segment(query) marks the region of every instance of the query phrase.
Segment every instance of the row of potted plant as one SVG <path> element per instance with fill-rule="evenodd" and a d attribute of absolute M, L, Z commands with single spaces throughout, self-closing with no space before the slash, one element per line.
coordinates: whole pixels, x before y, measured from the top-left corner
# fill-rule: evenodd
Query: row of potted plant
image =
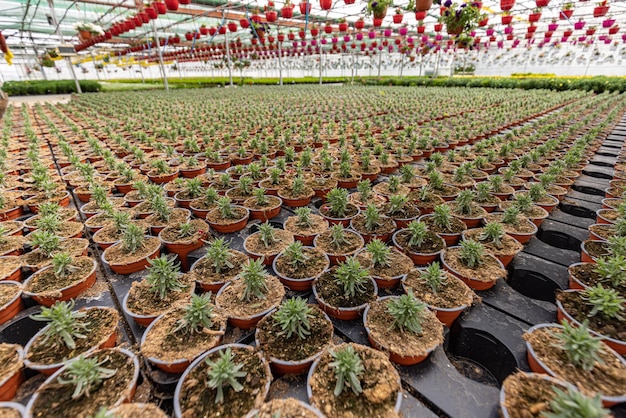
<path fill-rule="evenodd" d="M 269 328 L 280 326 L 279 321 L 274 321 L 274 315 L 289 317 L 289 322 L 299 324 L 307 332 L 300 332 L 303 336 L 312 329 L 303 325 L 306 321 L 292 319 L 303 318 L 315 322 L 313 317 L 318 318 L 322 335 L 324 327 L 324 311 L 329 315 L 344 314 L 340 306 L 323 304 L 334 294 L 323 293 L 321 283 L 326 282 L 343 292 L 343 299 L 363 311 L 367 309 L 364 321 L 369 330 L 372 345 L 387 348 L 386 344 L 402 345 L 402 337 L 394 342 L 387 334 L 390 318 L 385 316 L 390 310 L 396 309 L 396 315 L 392 315 L 395 330 L 406 332 L 413 342 L 425 341 L 418 336 L 426 332 L 432 332 L 432 340 L 437 346 L 443 329 L 420 299 L 424 300 L 437 291 L 432 292 L 424 291 L 424 287 L 439 289 L 450 286 L 458 290 L 467 303 L 471 303 L 472 295 L 470 290 L 435 263 L 426 270 L 412 269 L 411 258 L 383 243 L 404 229 L 404 242 L 426 240 L 429 236 L 433 242 L 443 239 L 429 230 L 425 219 L 396 218 L 405 221 L 404 227 L 398 230 L 397 220 L 386 217 L 390 209 L 404 209 L 416 202 L 423 202 L 428 194 L 438 195 L 434 191 L 455 192 L 450 195 L 441 192 L 438 196 L 442 199 L 433 215 L 450 223 L 461 217 L 451 215 L 475 210 L 473 200 L 481 191 L 472 176 L 479 167 L 467 165 L 457 172 L 460 167 L 481 156 L 488 158 L 487 148 L 492 147 L 502 154 L 501 169 L 508 162 L 508 168 L 493 176 L 514 185 L 515 174 L 522 174 L 528 181 L 536 174 L 529 169 L 534 168 L 538 173 L 543 170 L 543 174 L 555 174 L 551 181 L 543 180 L 550 187 L 556 178 L 568 169 L 576 167 L 590 151 L 585 146 L 593 147 L 597 145 L 593 140 L 594 135 L 604 132 L 607 128 L 597 118 L 616 101 L 615 97 L 602 96 L 594 99 L 588 97 L 582 104 L 570 104 L 562 110 L 578 115 L 574 120 L 554 116 L 553 125 L 532 124 L 526 131 L 523 127 L 514 132 L 522 138 L 516 141 L 513 136 L 497 135 L 476 143 L 472 147 L 448 150 L 445 156 L 435 152 L 427 164 L 415 167 L 408 163 L 403 166 L 401 176 L 394 176 L 373 186 L 363 180 L 355 196 L 340 188 L 330 187 L 323 195 L 326 199 L 326 204 L 320 208 L 319 215 L 311 213 L 304 208 L 298 209 L 291 221 L 297 229 L 293 232 L 285 228 L 286 233 L 267 224 L 262 224 L 257 232 L 249 236 L 248 244 L 244 248 L 248 254 L 237 253 L 223 241 L 215 240 L 208 245 L 206 258 L 197 261 L 188 274 L 183 273 L 170 257 L 159 257 L 149 260 L 143 254 L 144 266 L 150 265 L 147 275 L 133 286 L 124 301 L 124 306 L 131 309 L 155 307 L 161 309 L 136 317 L 137 322 L 152 326 L 169 326 L 175 321 L 177 327 L 186 322 L 180 319 L 195 306 L 210 306 L 218 316 L 211 315 L 211 325 L 201 322 L 195 327 L 181 326 L 178 331 L 196 332 L 202 325 L 204 342 L 218 340 L 225 321 L 245 328 L 256 324 L 259 333 L 266 322 Z M 155 213 L 174 217 L 174 211 L 185 207 L 176 207 L 198 188 L 198 182 L 192 182 L 199 177 L 204 200 L 208 195 L 208 202 L 215 204 L 215 215 L 222 219 L 237 219 L 236 208 L 229 199 L 240 199 L 250 192 L 246 187 L 253 188 L 252 183 L 240 179 L 251 179 L 256 169 L 249 166 L 255 162 L 245 165 L 242 173 L 233 172 L 232 176 L 238 176 L 237 191 L 228 194 L 232 187 L 222 190 L 224 197 L 220 197 L 220 190 L 210 186 L 219 176 L 215 173 L 204 173 L 176 185 L 173 181 L 157 187 L 151 186 L 142 190 L 141 182 L 136 183 L 135 190 L 128 190 L 124 196 L 111 197 L 104 193 L 104 199 L 98 200 L 102 193 L 96 186 L 107 188 L 107 180 L 114 183 L 117 176 L 128 170 L 130 160 L 120 161 L 120 155 L 116 155 L 107 149 L 108 143 L 91 137 L 101 130 L 95 125 L 85 124 L 79 117 L 67 127 L 76 126 L 79 133 L 82 125 L 84 138 L 69 140 L 62 138 L 74 130 L 70 128 L 64 131 L 57 128 L 67 121 L 54 112 L 46 112 L 40 107 L 38 116 L 46 127 L 44 132 L 49 138 L 60 166 L 66 165 L 62 171 L 63 179 L 68 185 L 72 182 L 73 191 L 77 196 L 82 182 L 88 184 L 84 198 L 90 200 L 82 209 L 83 215 L 91 214 L 90 220 L 102 214 L 109 214 L 113 232 L 122 231 L 118 236 L 119 244 L 113 244 L 124 248 L 121 256 L 128 256 L 133 248 L 149 248 L 150 237 L 145 235 L 148 229 L 154 234 L 153 227 L 160 227 L 146 220 Z M 337 384 L 332 390 L 335 397 L 320 395 L 325 400 L 315 404 L 323 411 L 327 410 L 325 401 L 340 407 L 333 399 L 358 399 L 363 389 L 379 384 L 377 380 L 368 381 L 368 377 L 384 374 L 381 378 L 389 379 L 384 385 L 389 394 L 379 405 L 384 408 L 395 408 L 399 386 L 394 383 L 393 373 L 365 372 L 354 366 L 352 375 L 348 373 L 344 377 L 334 376 Z M 323 368 L 332 375 L 333 369 L 338 370 L 340 358 L 355 364 L 374 361 L 376 357 L 369 357 L 371 352 L 359 347 L 353 347 L 352 351 L 347 348 L 327 350 L 328 360 L 321 356 L 317 366 L 313 367 L 309 378 L 312 393 L 322 389 L 316 381 L 328 382 L 328 377 L 318 381 L 315 372 Z M 294 302 L 281 304 L 284 294 L 283 284 L 290 286 L 288 279 L 300 286 L 313 286 L 320 306 L 323 310 L 303 311 L 303 303 Z M 385 275 L 393 279 L 399 275 L 389 274 L 384 266 L 391 263 L 396 270 L 409 267 L 408 272 L 402 273 L 407 294 L 400 297 L 375 301 L 376 294 L 372 291 L 381 284 L 388 284 Z M 293 173 L 279 173 L 278 180 L 286 180 L 289 190 L 293 191 L 294 184 L 305 189 L 310 186 L 311 170 L 301 163 L 307 158 L 305 146 L 297 159 L 287 167 Z M 252 373 L 260 373 L 261 366 L 253 369 L 237 369 L 237 364 L 227 365 L 240 356 L 233 346 L 227 355 L 227 347 L 219 347 L 207 361 L 194 363 L 187 371 L 193 374 L 198 367 L 217 368 L 218 362 L 234 369 L 236 373 L 242 370 Z M 458 250 L 462 261 L 471 269 L 473 265 L 484 264 L 484 257 L 490 258 L 482 245 L 468 238 Z M 217 276 L 214 290 L 217 294 L 212 305 L 210 297 L 198 298 L 191 295 L 192 283 Z M 222 390 L 232 395 L 241 392 L 234 389 L 240 387 L 230 380 L 215 384 L 210 396 L 215 398 L 203 400 L 204 405 L 212 405 Z M 492 225 L 477 233 L 478 242 L 484 234 L 482 241 L 497 247 L 495 241 L 505 238 L 502 229 Z M 344 254 L 338 254 L 334 261 L 322 248 L 332 248 L 338 243 L 345 245 L 344 241 L 364 248 L 358 253 L 354 251 Z M 394 359 L 398 362 L 405 361 L 403 357 L 410 357 L 408 361 L 423 360 L 434 346 L 429 346 L 417 353 L 401 354 Z M 314 238 L 309 234 L 303 234 L 307 228 L 325 222 L 334 223 L 327 234 L 322 231 Z M 181 403 L 183 408 L 188 408 L 187 399 L 193 389 L 186 386 L 185 379 L 181 378 L 178 390 L 183 393 Z M 302 265 L 312 259 L 317 270 L 313 280 L 306 284 L 301 279 L 309 279 Z M 336 141 L 348 154 L 358 152 L 353 142 L 362 140 L 359 136 L 343 143 Z M 91 162 L 95 169 L 92 173 L 81 161 L 87 151 L 99 150 Z M 331 157 L 334 146 L 319 147 L 319 154 L 309 150 L 312 159 L 318 158 L 322 165 L 323 150 Z M 528 205 L 528 199 L 517 197 L 514 209 L 526 208 L 534 211 L 532 201 Z M 295 277 L 273 277 L 264 266 L 263 262 L 274 265 L 273 271 L 287 273 Z M 174 224 L 179 233 L 182 225 L 191 225 L 190 212 L 184 213 L 181 219 Z M 489 195 L 500 199 L 491 188 L 498 180 L 481 181 L 491 187 L 482 191 L 484 196 Z M 275 370 L 280 361 L 272 361 L 272 357 L 280 360 L 280 353 L 264 352 L 264 357 L 268 357 Z M 560 147 L 568 147 L 574 142 L 571 135 L 578 136 L 585 134 L 586 138 L 567 150 Z M 276 245 L 280 248 L 279 252 L 259 254 Z M 433 318 L 433 326 L 426 322 L 416 322 L 416 318 Z M 264 339 L 270 338 L 262 333 L 256 337 L 262 347 Z M 534 197 L 543 197 L 541 190 L 534 186 Z M 455 182 L 467 190 L 454 190 L 451 182 Z M 197 228 L 192 236 L 201 242 L 198 232 L 207 232 Z M 514 210 L 509 210 L 509 219 L 519 219 Z M 345 378 L 346 385 L 350 390 L 339 388 L 339 382 Z M 258 198 L 269 197 L 261 193 L 250 196 L 258 202 Z M 380 140 L 378 136 L 371 147 L 372 154 Z M 562 168 L 558 162 L 560 157 L 569 164 Z M 341 165 L 342 152 L 333 154 Z M 180 191 L 170 190 L 169 184 L 180 187 Z M 178 344 L 190 338 L 183 333 Z M 260 168 L 269 175 L 268 169 L 278 167 L 270 166 Z M 137 167 L 134 176 L 142 176 L 141 169 Z M 95 184 L 94 179 L 103 179 L 105 184 Z M 417 206 L 417 211 L 413 211 L 413 215 L 420 215 L 421 206 Z M 345 218 L 346 213 L 353 213 L 353 219 Z M 393 227 L 383 231 L 385 222 Z M 378 204 L 367 205 L 369 192 L 370 200 Z M 174 201 L 166 196 L 174 191 Z M 161 315 L 169 319 L 169 325 L 164 318 L 154 320 Z M 530 197 L 532 190 L 529 185 L 526 195 Z M 480 166 L 489 162 L 478 159 Z M 449 197 L 449 204 L 444 203 L 443 197 Z M 175 311 L 178 315 L 174 320 L 170 317 Z M 193 360 L 199 353 L 191 355 L 188 360 Z M 177 199 L 176 193 L 187 192 Z M 295 338 L 299 327 L 290 336 Z M 233 375 L 236 381 L 244 376 Z M 149 204 L 141 207 L 142 199 Z M 109 185 L 109 193 L 116 187 Z M 116 223 L 122 226 L 119 230 L 115 228 Z M 532 154 L 533 148 L 537 148 L 537 154 Z M 464 221 L 460 221 L 467 229 L 468 225 Z M 126 217 L 120 213 L 127 213 L 132 216 Z M 302 242 L 300 237 L 304 239 L 313 242 Z M 302 246 L 313 243 L 314 247 Z M 254 316 L 249 314 L 257 308 Z M 403 317 L 402 312 L 411 313 Z M 513 175 L 505 174 L 508 169 Z M 496 275 L 503 275 L 501 269 Z M 396 286 L 403 280 L 396 280 Z M 348 174 L 353 168 L 348 166 Z M 271 342 L 267 347 L 275 347 Z M 550 135 L 549 139 L 540 137 Z M 524 180 L 517 188 L 525 184 Z M 129 208 L 123 206 L 135 204 Z M 264 155 L 259 155 L 258 162 Z M 286 315 L 291 310 L 292 316 Z M 158 232 L 163 233 L 167 227 Z M 530 175 L 523 170 L 531 171 Z M 237 352 L 233 357 L 232 350 Z M 177 306 L 181 308 L 169 310 Z M 103 225 L 91 224 L 96 227 Z M 277 309 L 274 314 L 271 309 Z M 149 335 L 147 330 L 144 335 Z M 338 364 L 330 366 L 334 362 Z"/>

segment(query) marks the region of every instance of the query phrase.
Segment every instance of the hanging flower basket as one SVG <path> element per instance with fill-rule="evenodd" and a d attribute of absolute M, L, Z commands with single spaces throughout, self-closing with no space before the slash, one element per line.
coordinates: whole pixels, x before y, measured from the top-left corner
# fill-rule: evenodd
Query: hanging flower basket
<path fill-rule="evenodd" d="M 165 4 L 165 3 L 158 1 L 153 3 L 153 7 L 156 9 L 158 14 L 166 14 L 167 12 L 167 8 Z"/>
<path fill-rule="evenodd" d="M 602 27 L 605 28 L 609 28 L 613 26 L 615 22 L 615 19 L 607 19 L 602 22 Z"/>
<path fill-rule="evenodd" d="M 307 1 L 299 3 L 299 5 L 300 13 L 303 15 L 310 14 L 311 8 L 311 7 L 310 3 L 306 2 Z"/>
<path fill-rule="evenodd" d="M 178 0 L 165 0 L 165 3 L 167 10 L 173 11 L 177 11 L 179 7 L 179 3 Z"/>
<path fill-rule="evenodd" d="M 421 11 L 425 12 L 429 10 L 432 6 L 433 2 L 433 0 L 416 0 L 415 3 L 415 11 L 417 12 Z"/>
<path fill-rule="evenodd" d="M 504 25 L 508 25 L 512 22 L 513 18 L 513 16 L 511 15 L 502 15 L 501 18 L 501 23 Z"/>
<path fill-rule="evenodd" d="M 501 10 L 505 11 L 509 11 L 510 10 L 514 7 L 515 3 L 515 0 L 500 0 L 500 6 Z"/>
<path fill-rule="evenodd" d="M 549 4 L 550 0 L 535 0 L 537 8 L 538 7 L 545 7 Z"/>
<path fill-rule="evenodd" d="M 574 24 L 574 29 L 579 30 L 583 29 L 586 23 L 585 21 L 580 20 Z"/>
<path fill-rule="evenodd" d="M 293 16 L 293 6 L 291 5 L 285 5 L 281 10 L 281 17 L 284 18 L 292 18 Z"/>
<path fill-rule="evenodd" d="M 322 10 L 330 10 L 332 7 L 332 0 L 320 0 L 320 6 Z"/>
<path fill-rule="evenodd" d="M 561 10 L 560 15 L 560 19 L 563 20 L 567 20 L 571 18 L 573 14 L 574 10 L 572 9 L 569 9 L 565 10 Z"/>
<path fill-rule="evenodd" d="M 601 5 L 603 6 L 598 6 L 594 8 L 593 15 L 595 18 L 604 16 L 608 13 L 609 9 L 609 6 L 607 5 Z"/>

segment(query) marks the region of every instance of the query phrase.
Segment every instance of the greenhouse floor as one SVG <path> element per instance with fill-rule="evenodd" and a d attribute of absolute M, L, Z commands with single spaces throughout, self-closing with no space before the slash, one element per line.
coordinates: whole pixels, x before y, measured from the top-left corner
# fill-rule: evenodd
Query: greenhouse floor
<path fill-rule="evenodd" d="M 564 197 L 541 224 L 536 234 L 507 267 L 508 279 L 498 280 L 493 288 L 476 292 L 482 301 L 467 309 L 445 334 L 445 343 L 436 348 L 424 362 L 413 366 L 396 366 L 402 381 L 402 404 L 399 415 L 407 417 L 495 418 L 499 416 L 500 387 L 505 378 L 518 370 L 530 371 L 523 334 L 535 324 L 556 322 L 555 291 L 568 288 L 568 266 L 581 261 L 581 245 L 589 236 L 588 226 L 596 223 L 596 211 L 602 208 L 602 200 L 613 176 L 613 170 L 626 138 L 626 114 L 602 143 Z M 145 329 L 121 308 L 131 285 L 145 277 L 145 270 L 127 275 L 115 274 L 107 263 L 98 261 L 96 285 L 76 300 L 76 306 L 111 306 L 121 311 L 123 324 L 117 344 L 137 350 Z M 134 401 L 155 403 L 168 413 L 173 413 L 172 399 L 181 374 L 165 373 L 146 360 L 141 358 L 142 376 Z M 28 297 L 24 301 L 25 309 L 0 329 L 0 341 L 24 345 L 46 324 L 29 319 L 29 315 L 40 311 L 40 306 Z M 292 397 L 308 403 L 306 375 L 287 376 L 273 378 L 268 399 Z M 332 318 L 335 342 L 352 342 L 370 346 L 362 318 L 346 321 Z M 230 234 L 219 234 L 212 230 L 214 236 L 226 238 L 232 248 L 245 253 L 244 240 L 258 230 L 259 221 L 251 221 L 240 231 Z M 26 381 L 21 387 L 15 399 L 26 405 L 36 388 L 48 377 L 26 369 Z M 243 330 L 228 326 L 222 343 L 256 344 L 254 330 Z M 67 103 L 69 95 L 11 98 L 12 103 Z M 269 222 L 280 229 L 287 218 L 294 215 L 294 208 L 282 206 L 279 214 Z M 317 301 L 312 293 L 287 290 L 287 297 L 304 296 L 314 305 Z M 103 251 L 90 239 L 89 255 L 101 261 Z M 190 264 L 206 254 L 205 246 L 188 254 Z M 84 205 L 74 190 L 68 188 L 71 193 L 71 207 L 78 209 Z M 626 417 L 626 403 L 611 408 L 615 417 Z M 379 289 L 379 296 L 400 295 L 401 289 Z M 316 213 L 323 204 L 316 196 L 308 206 Z M 59 156 L 55 155 L 56 170 L 61 168 Z M 388 181 L 389 175 L 380 175 L 378 182 Z M 92 239 L 92 234 L 86 230 L 84 236 Z"/>

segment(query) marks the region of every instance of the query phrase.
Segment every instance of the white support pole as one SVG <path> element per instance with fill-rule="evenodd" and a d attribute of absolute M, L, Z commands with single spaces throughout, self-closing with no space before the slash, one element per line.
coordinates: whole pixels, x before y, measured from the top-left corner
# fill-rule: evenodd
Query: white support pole
<path fill-rule="evenodd" d="M 319 45 L 320 50 L 319 57 L 319 85 L 322 85 L 322 66 L 323 52 L 323 48 L 320 41 L 320 47 Z"/>
<path fill-rule="evenodd" d="M 96 62 L 95 57 L 93 51 L 91 51 L 90 54 L 92 58 L 92 61 L 94 65 L 94 70 L 96 73 L 98 80 L 99 81 L 100 81 L 100 77 L 98 69 L 96 67 Z"/>
<path fill-rule="evenodd" d="M 381 73 L 381 64 L 382 60 L 383 50 L 379 50 L 379 56 L 378 65 L 377 74 L 377 78 L 380 79 Z"/>
<path fill-rule="evenodd" d="M 169 92 L 169 85 L 163 61 L 163 57 L 162 50 L 160 46 L 160 43 L 156 26 L 155 20 L 151 20 L 152 27 L 154 35 L 155 41 L 155 46 L 154 46 L 157 50 L 159 59 L 159 63 L 164 85 L 166 91 Z M 143 78 L 143 72 L 142 75 Z"/>
<path fill-rule="evenodd" d="M 283 86 L 283 76 L 282 57 L 282 47 L 281 49 L 282 42 L 279 41 L 278 44 L 278 54 L 279 74 L 279 85 Z"/>
<path fill-rule="evenodd" d="M 50 15 L 52 22 L 56 29 L 57 34 L 61 43 L 64 43 L 64 38 L 56 17 L 55 11 L 54 4 L 53 0 L 48 0 Z M 75 82 L 76 87 L 78 94 L 82 93 L 82 91 L 74 69 L 70 57 L 66 57 L 66 61 L 69 67 L 71 73 Z"/>
<path fill-rule="evenodd" d="M 403 52 L 401 52 L 401 62 L 400 75 L 400 79 L 404 78 L 403 77 L 403 70 L 405 62 L 405 53 Z"/>
<path fill-rule="evenodd" d="M 354 80 L 356 71 L 356 55 L 354 50 L 353 48 L 351 52 L 352 56 L 352 60 L 351 77 L 351 84 L 354 84 Z"/>

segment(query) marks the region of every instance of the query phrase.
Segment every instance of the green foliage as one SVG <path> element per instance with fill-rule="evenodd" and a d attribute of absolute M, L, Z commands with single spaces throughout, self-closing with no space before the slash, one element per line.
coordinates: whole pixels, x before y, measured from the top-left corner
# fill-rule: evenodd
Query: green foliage
<path fill-rule="evenodd" d="M 145 238 L 144 232 L 142 228 L 136 224 L 130 222 L 127 226 L 123 233 L 122 238 L 122 246 L 124 250 L 130 253 L 134 253 L 144 246 Z"/>
<path fill-rule="evenodd" d="M 180 263 L 175 263 L 173 259 L 163 254 L 161 257 L 153 259 L 149 259 L 150 266 L 148 268 L 148 273 L 145 279 L 150 286 L 151 291 L 157 295 L 161 299 L 166 299 L 171 292 L 178 292 L 186 288 L 185 284 L 179 280 L 181 276 L 180 267 Z"/>
<path fill-rule="evenodd" d="M 296 268 L 307 265 L 305 264 L 310 258 L 304 253 L 303 246 L 301 242 L 297 240 L 287 246 L 284 251 L 284 255 L 290 264 Z"/>
<path fill-rule="evenodd" d="M 186 238 L 194 236 L 198 231 L 195 226 L 191 222 L 187 221 L 187 222 L 179 224 L 177 228 L 178 230 L 178 236 L 181 238 Z"/>
<path fill-rule="evenodd" d="M 311 209 L 307 207 L 302 207 L 295 209 L 295 215 L 297 216 L 296 225 L 301 228 L 311 228 L 313 225 L 313 221 L 311 217 Z"/>
<path fill-rule="evenodd" d="M 70 254 L 65 252 L 55 254 L 52 258 L 52 266 L 55 276 L 59 278 L 66 278 L 76 269 L 72 266 L 73 258 Z"/>
<path fill-rule="evenodd" d="M 364 227 L 369 231 L 373 231 L 380 225 L 382 217 L 378 209 L 375 205 L 371 204 L 366 207 L 367 208 L 363 211 L 363 215 L 365 219 Z"/>
<path fill-rule="evenodd" d="M 207 259 L 211 261 L 213 269 L 219 274 L 223 271 L 234 268 L 234 264 L 229 261 L 232 257 L 229 246 L 226 242 L 224 238 L 217 238 L 210 243 L 208 248 L 206 254 Z"/>
<path fill-rule="evenodd" d="M 60 246 L 61 240 L 56 234 L 46 231 L 41 230 L 37 230 L 28 235 L 31 240 L 31 244 L 39 250 L 43 254 L 49 259 L 55 251 L 59 250 Z"/>
<path fill-rule="evenodd" d="M 99 387 L 103 381 L 112 377 L 116 374 L 117 369 L 110 369 L 101 366 L 108 361 L 108 357 L 99 363 L 97 358 L 87 358 L 82 355 L 76 359 L 68 363 L 64 371 L 57 379 L 60 384 L 74 386 L 75 389 L 72 395 L 72 399 L 79 399 L 84 396 L 88 397 L 93 389 Z"/>
<path fill-rule="evenodd" d="M 342 224 L 340 222 L 339 224 L 333 225 L 329 228 L 331 232 L 331 243 L 335 248 L 339 248 L 344 245 L 348 244 L 349 242 L 347 238 L 346 231 Z"/>
<path fill-rule="evenodd" d="M 435 262 L 428 265 L 425 269 L 421 271 L 420 276 L 422 282 L 430 286 L 431 290 L 436 295 L 443 284 L 444 286 L 448 279 L 447 273 L 443 270 L 438 262 Z"/>
<path fill-rule="evenodd" d="M 268 274 L 260 258 L 256 260 L 249 260 L 247 264 L 245 264 L 239 276 L 243 281 L 245 285 L 244 291 L 241 297 L 241 300 L 249 302 L 255 299 L 267 299 L 265 294 L 268 290 L 266 280 Z"/>
<path fill-rule="evenodd" d="M 621 314 L 625 309 L 626 299 L 620 296 L 619 292 L 615 289 L 605 288 L 600 284 L 595 285 L 584 290 L 582 293 L 583 298 L 592 309 L 588 316 L 594 316 L 599 315 L 606 318 L 611 319 L 623 320 L 624 318 Z"/>
<path fill-rule="evenodd" d="M 479 241 L 484 242 L 493 243 L 498 249 L 503 247 L 502 241 L 501 241 L 505 234 L 504 228 L 501 223 L 494 222 L 490 222 L 484 226 L 482 234 L 478 237 Z"/>
<path fill-rule="evenodd" d="M 346 214 L 348 207 L 348 190 L 341 188 L 334 188 L 329 191 L 326 197 L 329 207 L 329 211 L 332 216 L 336 218 L 344 218 Z"/>
<path fill-rule="evenodd" d="M 565 391 L 553 386 L 553 390 L 556 395 L 549 403 L 551 412 L 544 412 L 542 418 L 608 418 L 612 416 L 608 408 L 604 410 L 600 394 L 597 394 L 592 398 L 587 397 L 581 392 L 570 386 Z"/>
<path fill-rule="evenodd" d="M 372 258 L 372 262 L 374 267 L 380 266 L 381 267 L 389 267 L 391 264 L 391 248 L 386 245 L 385 243 L 378 239 L 374 239 L 366 245 L 366 250 L 371 254 Z"/>
<path fill-rule="evenodd" d="M 258 233 L 262 242 L 266 248 L 272 245 L 278 241 L 275 234 L 276 230 L 268 221 L 264 223 L 259 225 L 258 229 Z"/>
<path fill-rule="evenodd" d="M 393 320 L 392 326 L 401 331 L 401 332 L 408 331 L 415 334 L 422 334 L 422 329 L 421 322 L 423 313 L 427 308 L 426 304 L 420 301 L 414 296 L 413 292 L 409 289 L 408 293 L 391 299 L 387 305 L 387 312 L 392 316 Z"/>
<path fill-rule="evenodd" d="M 221 218 L 226 219 L 235 219 L 237 216 L 232 207 L 230 198 L 226 197 L 218 198 L 217 204 L 217 208 L 219 211 Z"/>
<path fill-rule="evenodd" d="M 521 213 L 526 214 L 532 212 L 534 204 L 531 197 L 527 194 L 517 194 L 515 196 L 514 205 Z"/>
<path fill-rule="evenodd" d="M 520 222 L 518 218 L 520 214 L 520 210 L 516 207 L 515 206 L 511 206 L 504 211 L 502 221 L 503 223 L 511 225 L 516 225 Z"/>
<path fill-rule="evenodd" d="M 305 299 L 298 297 L 286 300 L 272 316 L 274 321 L 281 329 L 278 335 L 284 335 L 288 338 L 295 334 L 301 339 L 305 339 L 310 333 L 311 325 L 309 320 L 313 317 L 313 308 L 308 305 Z"/>
<path fill-rule="evenodd" d="M 186 180 L 185 186 L 185 190 L 189 196 L 193 199 L 201 196 L 203 191 L 202 184 L 202 179 L 197 177 L 195 178 L 191 178 Z"/>
<path fill-rule="evenodd" d="M 357 184 L 357 191 L 360 195 L 360 198 L 361 202 L 365 202 L 369 200 L 370 197 L 372 192 L 372 188 L 371 181 L 368 179 L 361 181 Z"/>
<path fill-rule="evenodd" d="M 236 392 L 243 390 L 243 385 L 237 380 L 247 376 L 247 372 L 241 371 L 245 364 L 237 364 L 233 361 L 235 357 L 230 348 L 220 352 L 220 356 L 218 360 L 214 362 L 207 358 L 205 361 L 209 368 L 207 373 L 209 378 L 207 386 L 217 391 L 215 403 L 222 403 L 224 400 L 224 389 L 229 387 Z"/>
<path fill-rule="evenodd" d="M 468 240 L 460 242 L 460 260 L 466 267 L 473 268 L 477 267 L 483 263 L 483 258 L 485 253 L 484 247 L 480 242 L 473 240 Z"/>
<path fill-rule="evenodd" d="M 551 331 L 552 335 L 560 341 L 554 345 L 563 350 L 571 363 L 577 367 L 581 368 L 586 371 L 592 371 L 596 363 L 602 363 L 599 353 L 603 346 L 602 338 L 593 336 L 588 329 L 588 321 L 586 320 L 578 326 L 572 325 L 564 319 L 561 323 L 562 327 L 559 331 Z"/>
<path fill-rule="evenodd" d="M 403 212 L 408 201 L 408 197 L 405 195 L 398 194 L 396 195 L 389 196 L 389 201 L 387 206 L 387 210 L 389 214 L 400 214 Z"/>
<path fill-rule="evenodd" d="M 256 189 L 252 192 L 256 200 L 256 203 L 261 206 L 266 206 L 269 204 L 269 200 L 266 195 L 266 189 L 261 187 Z"/>
<path fill-rule="evenodd" d="M 40 230 L 55 233 L 59 232 L 61 228 L 61 221 L 56 214 L 49 214 L 42 216 L 37 220 L 37 228 Z"/>
<path fill-rule="evenodd" d="M 470 215 L 472 211 L 472 204 L 476 196 L 474 191 L 469 189 L 464 189 L 466 190 L 461 190 L 455 200 L 456 206 L 455 212 L 461 215 Z"/>
<path fill-rule="evenodd" d="M 622 254 L 616 255 L 606 258 L 601 258 L 597 260 L 595 272 L 599 274 L 602 278 L 602 281 L 607 281 L 614 287 L 626 286 L 626 259 Z"/>
<path fill-rule="evenodd" d="M 334 396 L 340 396 L 346 386 L 349 386 L 355 394 L 359 395 L 363 391 L 359 379 L 359 377 L 365 370 L 361 360 L 358 354 L 351 345 L 346 345 L 342 348 L 337 350 L 328 350 L 334 360 L 328 365 L 335 369 L 336 384 L 334 391 Z"/>
<path fill-rule="evenodd" d="M 76 345 L 75 339 L 82 339 L 87 338 L 85 334 L 89 331 L 88 325 L 81 321 L 87 314 L 83 311 L 73 311 L 74 301 L 62 302 L 58 301 L 50 307 L 42 307 L 41 313 L 31 315 L 30 318 L 37 321 L 42 321 L 49 322 L 48 327 L 44 332 L 42 341 L 44 344 L 50 342 L 50 348 L 60 347 L 63 345 L 70 349 L 74 349 Z"/>
<path fill-rule="evenodd" d="M 60 80 L 56 81 L 8 81 L 3 84 L 2 89 L 10 96 L 40 95 L 61 94 L 69 94 L 77 92 L 74 80 Z M 79 82 L 83 93 L 94 92 L 101 91 L 102 87 L 99 82 L 83 80 Z"/>
<path fill-rule="evenodd" d="M 366 284 L 369 282 L 370 274 L 368 270 L 362 267 L 358 260 L 354 257 L 348 257 L 344 262 L 339 264 L 334 273 L 333 278 L 336 283 L 341 286 L 345 295 L 353 298 L 358 293 L 362 293 L 366 291 Z"/>
<path fill-rule="evenodd" d="M 302 175 L 298 175 L 293 178 L 291 185 L 291 191 L 295 197 L 303 194 L 306 186 L 305 181 Z"/>
<path fill-rule="evenodd" d="M 409 241 L 409 245 L 414 248 L 420 248 L 428 235 L 428 229 L 426 224 L 422 221 L 414 220 L 407 225 L 410 237 Z"/>
<path fill-rule="evenodd" d="M 203 329 L 210 329 L 213 325 L 213 311 L 214 307 L 211 303 L 211 292 L 200 295 L 192 294 L 191 300 L 189 304 L 184 307 L 185 313 L 183 317 L 177 321 L 176 326 L 172 332 L 177 332 L 181 330 L 186 334 L 199 333 L 203 332 Z"/>
<path fill-rule="evenodd" d="M 435 226 L 442 229 L 450 231 L 452 227 L 451 223 L 452 219 L 451 211 L 450 207 L 444 204 L 440 204 L 433 208 L 433 222 Z"/>

